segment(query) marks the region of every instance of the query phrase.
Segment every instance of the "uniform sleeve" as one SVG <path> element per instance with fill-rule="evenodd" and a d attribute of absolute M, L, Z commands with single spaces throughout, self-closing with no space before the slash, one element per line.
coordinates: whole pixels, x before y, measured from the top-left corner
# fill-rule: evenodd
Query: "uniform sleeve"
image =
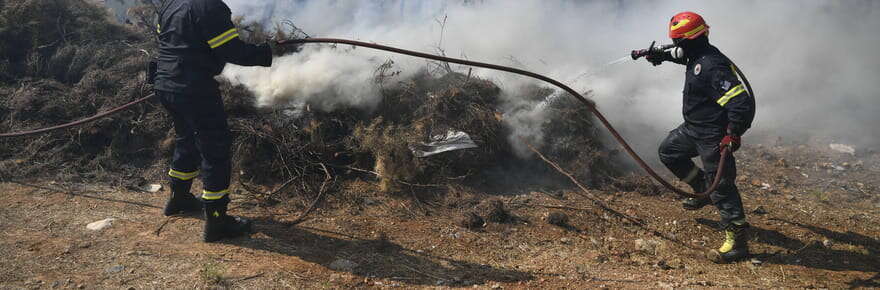
<path fill-rule="evenodd" d="M 231 21 L 231 10 L 221 1 L 215 1 L 216 4 L 211 5 L 206 9 L 205 14 L 200 16 L 199 25 L 201 29 L 203 39 L 215 54 L 222 60 L 226 62 L 244 66 L 271 66 L 272 60 L 272 54 L 271 49 L 268 44 L 256 45 L 246 43 L 240 40 L 238 31 Z"/>
<path fill-rule="evenodd" d="M 687 65 L 687 61 L 684 57 L 680 58 L 677 58 L 673 57 L 671 50 L 667 50 L 665 51 L 664 52 L 664 56 L 665 60 L 678 64 L 683 65 Z"/>
<path fill-rule="evenodd" d="M 732 66 L 728 62 L 719 63 L 713 64 L 710 72 L 711 82 L 711 87 L 716 94 L 716 103 L 725 109 L 728 118 L 731 131 L 738 135 L 742 135 L 750 127 L 755 114 L 755 100 L 748 92 L 744 85 L 740 81 L 736 75 Z"/>

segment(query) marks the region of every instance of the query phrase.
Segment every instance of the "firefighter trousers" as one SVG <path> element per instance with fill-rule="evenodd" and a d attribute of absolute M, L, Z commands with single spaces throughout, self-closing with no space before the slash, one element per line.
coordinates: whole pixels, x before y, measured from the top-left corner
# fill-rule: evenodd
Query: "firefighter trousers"
<path fill-rule="evenodd" d="M 207 201 L 218 200 L 226 196 L 229 190 L 231 167 L 231 135 L 222 99 L 219 95 L 191 95 L 171 92 L 157 91 L 160 100 L 172 119 L 176 135 L 176 143 L 169 175 L 174 183 L 191 183 L 194 178 L 201 175 L 203 187 L 202 199 Z"/>
<path fill-rule="evenodd" d="M 671 131 L 659 148 L 659 156 L 662 163 L 679 178 L 686 182 L 704 182 L 707 187 L 713 180 L 718 169 L 720 158 L 719 144 L 721 140 L 720 134 L 701 134 L 699 130 L 687 124 L 683 124 Z M 733 155 L 728 155 L 722 177 L 716 190 L 709 195 L 711 201 L 719 211 L 722 227 L 725 228 L 733 222 L 745 222 L 745 217 L 741 197 L 735 182 L 736 176 L 736 170 L 735 159 Z M 698 156 L 700 156 L 705 174 L 701 174 L 700 169 L 691 159 Z M 696 176 L 700 177 L 705 176 L 704 181 L 692 180 Z"/>

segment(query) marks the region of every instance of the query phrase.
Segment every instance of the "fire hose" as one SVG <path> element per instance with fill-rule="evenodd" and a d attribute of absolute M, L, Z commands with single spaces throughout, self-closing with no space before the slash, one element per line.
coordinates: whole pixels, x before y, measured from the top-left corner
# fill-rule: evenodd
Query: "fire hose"
<path fill-rule="evenodd" d="M 692 193 L 679 189 L 664 179 L 657 173 L 638 155 L 598 109 L 583 96 L 572 88 L 558 81 L 540 74 L 515 68 L 479 62 L 441 56 L 396 48 L 377 44 L 345 39 L 327 38 L 306 38 L 304 39 L 287 40 L 277 42 L 278 45 L 288 45 L 310 43 L 322 43 L 343 44 L 364 47 L 433 60 L 498 70 L 531 77 L 551 84 L 567 92 L 586 105 L 586 106 L 611 134 L 614 138 L 635 161 L 643 169 L 655 180 L 668 189 L 681 196 L 695 198 L 705 198 L 718 187 L 728 155 L 732 155 L 727 147 L 722 148 L 718 169 L 711 185 L 704 193 Z M 0 138 L 31 135 L 81 125 L 119 112 L 127 108 L 146 101 L 155 95 L 154 94 L 138 99 L 119 107 L 95 115 L 91 117 L 65 124 L 34 130 L 0 134 Z M 734 70 L 739 74 L 748 89 L 749 93 L 753 95 L 751 87 L 737 66 L 733 65 Z"/>
<path fill-rule="evenodd" d="M 54 126 L 39 129 L 8 133 L 0 133 L 0 138 L 15 137 L 39 134 L 51 131 L 67 128 L 92 122 L 124 110 L 130 107 L 143 102 L 155 96 L 155 94 L 150 94 L 146 96 L 135 100 L 123 105 L 104 112 L 99 113 L 90 117 L 72 122 Z"/>

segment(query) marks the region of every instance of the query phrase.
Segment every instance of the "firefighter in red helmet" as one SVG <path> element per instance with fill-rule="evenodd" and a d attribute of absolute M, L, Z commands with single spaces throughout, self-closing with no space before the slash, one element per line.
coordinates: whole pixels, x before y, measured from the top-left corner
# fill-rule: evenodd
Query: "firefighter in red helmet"
<path fill-rule="evenodd" d="M 646 59 L 656 66 L 667 60 L 686 66 L 685 83 L 683 94 L 683 113 L 685 122 L 670 132 L 659 148 L 660 159 L 665 166 L 684 182 L 688 183 L 696 192 L 704 192 L 718 170 L 721 151 L 725 146 L 732 152 L 737 150 L 741 143 L 740 137 L 750 128 L 755 112 L 755 101 L 738 78 L 731 61 L 708 41 L 709 26 L 699 14 L 691 12 L 684 12 L 674 15 L 669 23 L 669 35 L 675 46 L 661 53 L 647 55 Z M 725 237 L 722 246 L 708 255 L 715 262 L 730 262 L 748 257 L 747 232 L 748 228 L 740 194 L 735 184 L 736 174 L 735 158 L 729 155 L 718 188 L 705 199 L 686 199 L 683 203 L 684 209 L 697 210 L 709 204 L 714 204 L 719 212 Z M 691 159 L 700 156 L 704 168 L 699 168 Z"/>

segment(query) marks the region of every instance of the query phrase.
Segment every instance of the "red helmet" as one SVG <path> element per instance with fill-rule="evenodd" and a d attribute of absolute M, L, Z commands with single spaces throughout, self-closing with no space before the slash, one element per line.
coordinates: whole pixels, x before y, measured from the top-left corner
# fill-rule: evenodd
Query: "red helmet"
<path fill-rule="evenodd" d="M 692 12 L 681 12 L 672 17 L 669 26 L 670 28 L 669 33 L 669 37 L 673 39 L 694 39 L 704 34 L 708 34 L 709 27 L 699 14 Z"/>

